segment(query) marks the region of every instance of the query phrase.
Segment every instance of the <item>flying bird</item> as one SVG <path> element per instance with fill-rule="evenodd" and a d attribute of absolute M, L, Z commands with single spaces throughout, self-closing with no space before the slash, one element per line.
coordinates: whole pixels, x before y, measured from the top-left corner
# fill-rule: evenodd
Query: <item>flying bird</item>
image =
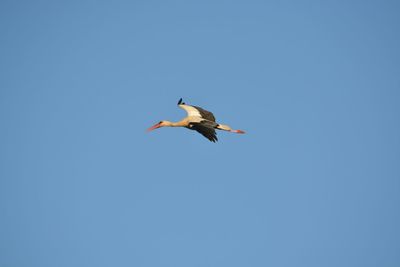
<path fill-rule="evenodd" d="M 240 134 L 244 134 L 245 132 L 241 130 L 233 130 L 230 126 L 222 124 L 217 123 L 213 113 L 196 106 L 186 105 L 181 98 L 178 103 L 178 106 L 183 109 L 187 112 L 187 116 L 180 121 L 176 122 L 172 122 L 164 120 L 159 122 L 153 126 L 147 129 L 150 131 L 163 127 L 184 127 L 198 132 L 212 142 L 218 141 L 217 137 L 216 130 L 221 130 Z"/>

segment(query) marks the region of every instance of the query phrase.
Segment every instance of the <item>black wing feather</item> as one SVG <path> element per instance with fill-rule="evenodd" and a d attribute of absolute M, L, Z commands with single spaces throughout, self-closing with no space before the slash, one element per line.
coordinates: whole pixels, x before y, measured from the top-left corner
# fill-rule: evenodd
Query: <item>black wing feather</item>
<path fill-rule="evenodd" d="M 218 141 L 217 135 L 215 129 L 211 128 L 205 126 L 200 123 L 191 123 L 190 125 L 190 129 L 195 130 L 201 134 L 212 142 L 214 142 Z"/>
<path fill-rule="evenodd" d="M 202 117 L 203 118 L 207 120 L 215 122 L 216 120 L 213 114 L 213 113 L 196 106 L 191 106 L 197 109 Z"/>
<path fill-rule="evenodd" d="M 186 104 L 184 103 L 182 98 L 181 97 L 177 105 Z"/>

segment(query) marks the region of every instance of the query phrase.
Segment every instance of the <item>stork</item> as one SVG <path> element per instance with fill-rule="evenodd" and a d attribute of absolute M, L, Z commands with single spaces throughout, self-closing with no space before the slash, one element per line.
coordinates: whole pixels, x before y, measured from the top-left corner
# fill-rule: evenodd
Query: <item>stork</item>
<path fill-rule="evenodd" d="M 196 106 L 186 105 L 181 98 L 178 103 L 178 106 L 183 109 L 187 112 L 187 116 L 180 121 L 176 122 L 172 122 L 164 120 L 159 122 L 150 128 L 146 131 L 151 131 L 163 127 L 184 127 L 198 132 L 208 139 L 212 142 L 218 141 L 216 133 L 216 129 L 240 134 L 244 134 L 245 132 L 241 130 L 233 130 L 229 125 L 220 124 L 216 122 L 213 113 Z"/>

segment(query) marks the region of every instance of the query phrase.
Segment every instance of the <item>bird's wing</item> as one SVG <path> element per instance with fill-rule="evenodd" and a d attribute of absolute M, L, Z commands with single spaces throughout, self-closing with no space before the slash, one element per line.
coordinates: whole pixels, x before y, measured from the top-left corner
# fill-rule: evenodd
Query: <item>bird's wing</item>
<path fill-rule="evenodd" d="M 187 105 L 181 101 L 183 100 L 181 98 L 179 102 L 178 101 L 178 106 L 183 109 L 187 112 L 188 116 L 193 117 L 200 117 L 206 120 L 212 121 L 215 122 L 215 118 L 213 114 L 213 113 L 196 106 Z"/>
<path fill-rule="evenodd" d="M 205 125 L 201 123 L 190 123 L 190 129 L 196 130 L 198 132 L 211 141 L 214 142 L 218 141 L 217 135 L 215 129 L 213 128 L 208 127 Z"/>
<path fill-rule="evenodd" d="M 202 117 L 198 109 L 197 109 L 192 106 L 184 104 L 182 104 L 178 105 L 178 106 L 183 109 L 187 112 L 187 116 L 192 117 Z"/>
<path fill-rule="evenodd" d="M 212 112 L 208 111 L 196 106 L 193 106 L 193 108 L 197 109 L 199 112 L 202 118 L 206 119 L 206 120 L 215 122 L 216 120 Z"/>

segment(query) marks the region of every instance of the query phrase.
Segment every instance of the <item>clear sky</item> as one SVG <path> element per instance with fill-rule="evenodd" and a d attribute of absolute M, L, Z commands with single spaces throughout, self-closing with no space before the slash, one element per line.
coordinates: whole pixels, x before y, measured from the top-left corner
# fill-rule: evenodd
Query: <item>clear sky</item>
<path fill-rule="evenodd" d="M 400 5 L 398 1 L 93 1 L 0 1 L 0 267 L 72 267 L 135 266 L 139 267 L 272 266 L 337 267 L 400 266 Z M 214 144 L 192 130 L 164 128 L 146 134 L 145 129 L 161 120 L 177 121 L 186 114 L 175 105 L 181 96 L 188 103 L 212 110 L 219 122 L 247 131 L 246 135 L 219 133 L 219 142 Z"/>

